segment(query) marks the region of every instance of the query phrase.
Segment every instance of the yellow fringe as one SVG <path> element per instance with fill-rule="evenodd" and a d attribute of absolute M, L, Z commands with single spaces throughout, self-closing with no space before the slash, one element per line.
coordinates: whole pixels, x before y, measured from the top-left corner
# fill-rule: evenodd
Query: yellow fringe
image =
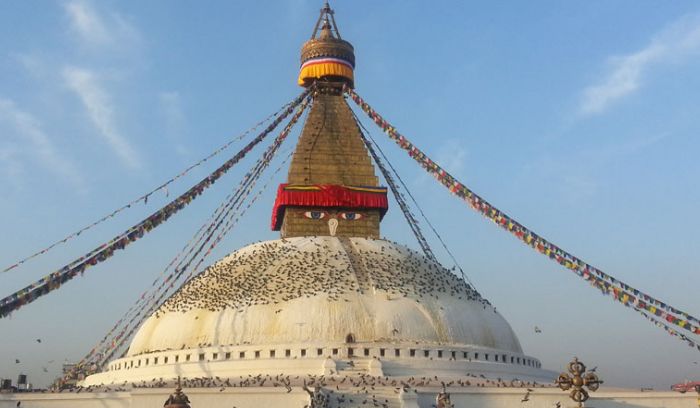
<path fill-rule="evenodd" d="M 316 78 L 320 78 L 324 76 L 338 76 L 347 78 L 352 81 L 354 80 L 353 70 L 347 66 L 339 63 L 327 62 L 329 63 L 320 63 L 307 66 L 301 69 L 298 80 L 298 84 L 302 86 L 304 85 L 306 80 Z"/>

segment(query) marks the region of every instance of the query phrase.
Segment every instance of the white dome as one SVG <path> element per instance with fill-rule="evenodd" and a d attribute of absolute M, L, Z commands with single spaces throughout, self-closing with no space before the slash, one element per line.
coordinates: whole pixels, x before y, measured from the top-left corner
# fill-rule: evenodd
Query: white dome
<path fill-rule="evenodd" d="M 358 238 L 299 237 L 253 244 L 231 254 L 210 267 L 185 285 L 143 324 L 132 341 L 127 356 L 170 350 L 237 345 L 270 345 L 286 343 L 335 343 L 347 341 L 349 334 L 355 342 L 442 344 L 480 347 L 522 353 L 519 342 L 508 323 L 493 307 L 461 279 L 440 265 L 407 248 L 387 241 Z"/>

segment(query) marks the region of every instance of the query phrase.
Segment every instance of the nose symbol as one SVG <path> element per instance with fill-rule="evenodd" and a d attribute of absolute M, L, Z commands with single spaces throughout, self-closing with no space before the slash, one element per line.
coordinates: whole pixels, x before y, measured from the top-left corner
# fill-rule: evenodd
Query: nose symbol
<path fill-rule="evenodd" d="M 333 218 L 328 221 L 328 224 L 331 236 L 335 236 L 338 225 L 338 220 L 334 218 Z"/>

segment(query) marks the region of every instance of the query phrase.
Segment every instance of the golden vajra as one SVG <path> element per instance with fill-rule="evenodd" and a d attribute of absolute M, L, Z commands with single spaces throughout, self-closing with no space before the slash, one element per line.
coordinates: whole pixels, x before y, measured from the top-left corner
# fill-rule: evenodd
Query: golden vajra
<path fill-rule="evenodd" d="M 568 365 L 568 373 L 561 373 L 555 382 L 563 391 L 571 390 L 569 395 L 572 400 L 578 403 L 578 407 L 582 407 L 584 402 L 589 399 L 589 392 L 595 392 L 603 382 L 593 371 L 593 370 L 586 372 L 586 366 L 575 357 Z"/>

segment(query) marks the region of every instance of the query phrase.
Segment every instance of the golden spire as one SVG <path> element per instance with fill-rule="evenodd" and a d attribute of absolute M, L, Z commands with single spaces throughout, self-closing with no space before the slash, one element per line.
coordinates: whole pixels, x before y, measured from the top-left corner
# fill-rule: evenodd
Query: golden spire
<path fill-rule="evenodd" d="M 313 31 L 311 40 L 307 41 L 302 49 L 302 62 L 325 60 L 316 64 L 302 65 L 301 83 L 307 86 L 315 83 L 314 99 L 291 162 L 287 184 L 280 185 L 273 213 L 273 230 L 281 230 L 282 237 L 321 235 L 346 236 L 379 238 L 379 221 L 388 208 L 385 188 L 380 187 L 371 159 L 363 142 L 353 114 L 342 94 L 342 85 L 352 85 L 352 70 L 348 75 L 335 65 L 346 66 L 327 59 L 331 57 L 354 63 L 353 49 L 349 42 L 341 39 L 335 23 L 333 11 L 326 2 Z"/>
<path fill-rule="evenodd" d="M 349 42 L 342 40 L 334 18 L 334 12 L 326 2 L 320 13 L 310 39 L 302 46 L 301 55 L 301 65 L 298 84 L 302 86 L 309 86 L 319 79 L 344 83 L 352 87 L 354 83 L 354 75 L 355 59 L 353 46 Z"/>

